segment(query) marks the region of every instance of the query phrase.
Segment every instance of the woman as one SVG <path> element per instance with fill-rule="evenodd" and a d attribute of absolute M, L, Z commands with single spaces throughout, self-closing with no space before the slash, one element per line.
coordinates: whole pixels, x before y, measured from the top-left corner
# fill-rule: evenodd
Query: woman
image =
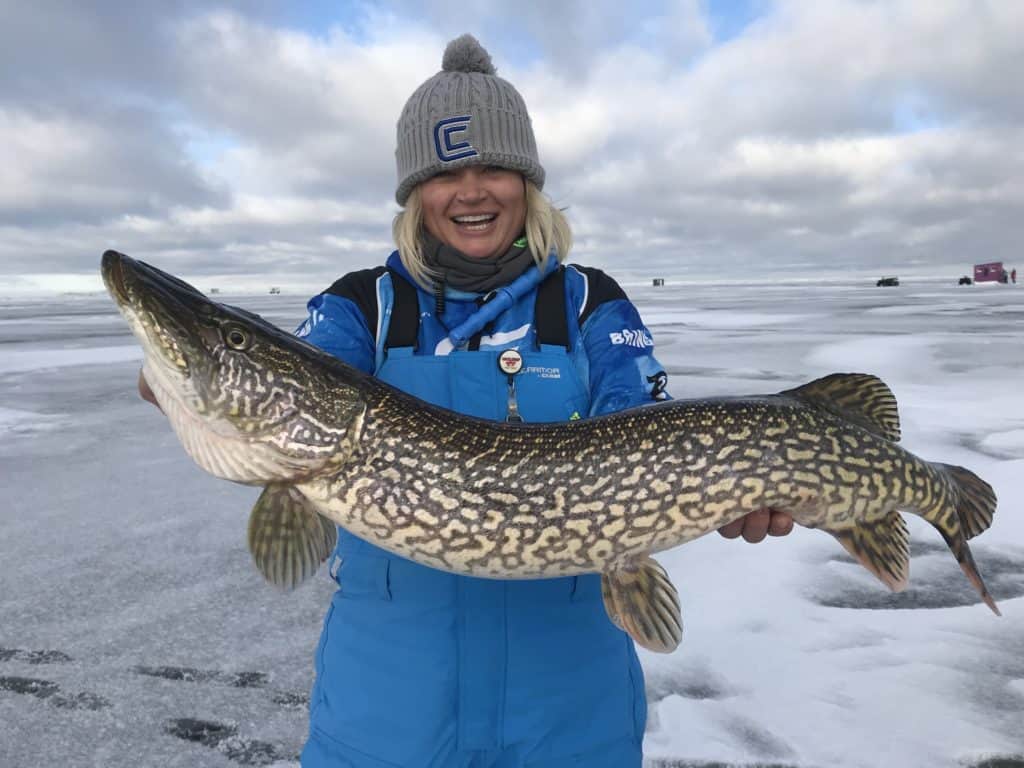
<path fill-rule="evenodd" d="M 441 71 L 413 92 L 397 124 L 398 203 L 404 206 L 393 228 L 398 249 L 381 268 L 348 275 L 310 302 L 310 318 L 300 331 L 310 342 L 425 400 L 484 418 L 558 422 L 606 413 L 665 398 L 665 373 L 653 355 L 651 338 L 634 307 L 615 282 L 597 270 L 560 266 L 572 243 L 568 223 L 541 193 L 544 180 L 525 103 L 512 85 L 496 76 L 488 54 L 468 34 L 448 44 Z M 340 585 L 326 619 L 316 662 L 317 680 L 311 704 L 311 732 L 302 760 L 307 766 L 639 766 L 646 711 L 642 674 L 631 639 L 607 620 L 597 575 L 535 581 L 497 581 L 454 576 L 417 565 L 341 532 L 333 572 Z M 494 314 L 485 302 L 513 282 L 516 286 L 506 308 Z M 764 535 L 766 513 L 752 521 L 748 539 Z M 725 533 L 739 534 L 742 522 Z"/>
<path fill-rule="evenodd" d="M 653 355 L 653 340 L 618 284 L 596 269 L 561 265 L 572 243 L 568 223 L 541 193 L 544 179 L 526 106 L 514 86 L 496 76 L 488 54 L 466 34 L 447 47 L 442 69 L 411 95 L 397 124 L 398 203 L 404 207 L 393 225 L 397 249 L 383 267 L 351 273 L 309 302 L 309 316 L 298 334 L 345 361 L 423 399 L 469 414 L 497 420 L 560 421 L 589 417 L 664 399 L 666 375 Z M 646 707 L 642 672 L 631 639 L 608 620 L 597 575 L 529 581 L 500 581 L 457 576 L 420 566 L 341 531 L 330 569 L 339 585 L 326 616 L 316 658 L 308 740 L 302 755 L 303 766 L 394 767 L 640 766 Z M 751 541 L 788 532 L 790 519 L 764 510 L 722 531 Z"/>

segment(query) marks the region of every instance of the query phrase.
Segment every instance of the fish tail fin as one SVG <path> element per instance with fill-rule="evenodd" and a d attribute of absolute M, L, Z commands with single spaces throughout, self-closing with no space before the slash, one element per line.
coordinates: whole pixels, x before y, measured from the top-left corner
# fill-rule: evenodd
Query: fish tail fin
<path fill-rule="evenodd" d="M 665 570 L 658 562 L 649 556 L 637 564 L 615 570 L 607 571 L 602 574 L 602 592 L 607 613 L 614 624 L 627 633 L 641 646 L 655 652 L 668 653 L 676 649 L 682 638 L 682 620 L 678 595 Z"/>
<path fill-rule="evenodd" d="M 961 568 L 984 602 L 996 615 L 1001 616 L 1001 612 L 988 590 L 978 570 L 965 536 L 962 530 L 955 536 L 950 536 L 946 530 L 933 522 L 934 527 L 939 531 L 956 558 Z"/>
<path fill-rule="evenodd" d="M 970 539 L 988 529 L 992 522 L 997 503 L 996 496 L 991 486 L 971 471 L 959 466 L 932 462 L 932 466 L 944 472 L 951 479 L 959 497 L 957 512 L 965 538 Z"/>
<path fill-rule="evenodd" d="M 855 559 L 893 591 L 902 591 L 907 585 L 909 573 L 909 538 L 906 523 L 900 514 L 894 510 L 882 519 L 871 522 L 858 521 L 854 527 L 829 531 Z"/>
<path fill-rule="evenodd" d="M 931 466 L 950 480 L 952 493 L 932 510 L 915 510 L 938 531 L 956 558 L 961 568 L 984 602 L 997 615 L 1001 615 L 978 570 L 968 543 L 968 539 L 987 529 L 991 523 L 996 503 L 996 497 L 990 486 L 971 472 L 961 467 L 936 463 Z"/>

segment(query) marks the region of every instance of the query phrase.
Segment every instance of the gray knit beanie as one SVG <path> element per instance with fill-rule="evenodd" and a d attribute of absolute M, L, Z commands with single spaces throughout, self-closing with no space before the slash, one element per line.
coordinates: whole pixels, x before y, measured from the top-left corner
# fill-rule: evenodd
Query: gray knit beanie
<path fill-rule="evenodd" d="M 533 132 L 526 106 L 521 96 L 509 82 L 497 76 L 489 54 L 473 36 L 465 34 L 448 43 L 443 57 L 442 71 L 425 81 L 409 98 L 398 121 L 396 155 L 398 183 L 395 200 L 402 206 L 416 185 L 442 171 L 478 164 L 490 164 L 518 171 L 539 187 L 543 187 L 545 172 L 539 161 Z"/>

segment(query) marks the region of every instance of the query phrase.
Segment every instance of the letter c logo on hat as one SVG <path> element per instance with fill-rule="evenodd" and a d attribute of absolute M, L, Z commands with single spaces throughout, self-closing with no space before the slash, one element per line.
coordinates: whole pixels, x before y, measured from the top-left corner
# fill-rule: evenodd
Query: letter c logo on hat
<path fill-rule="evenodd" d="M 467 140 L 453 141 L 454 134 L 464 133 L 468 129 L 472 115 L 462 115 L 439 120 L 434 129 L 434 140 L 437 156 L 443 162 L 449 162 L 463 158 L 477 156 L 478 152 Z"/>

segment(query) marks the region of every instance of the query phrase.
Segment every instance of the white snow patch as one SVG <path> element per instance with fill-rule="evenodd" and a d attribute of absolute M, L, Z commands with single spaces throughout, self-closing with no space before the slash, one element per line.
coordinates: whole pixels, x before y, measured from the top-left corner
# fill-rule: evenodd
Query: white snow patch
<path fill-rule="evenodd" d="M 140 360 L 144 357 L 140 346 L 114 346 L 87 348 L 55 349 L 6 350 L 4 355 L 0 358 L 0 373 L 24 372 L 82 365 L 92 365 Z"/>
<path fill-rule="evenodd" d="M 675 397 L 777 391 L 816 371 L 861 371 L 881 376 L 898 397 L 905 447 L 927 460 L 964 465 L 993 485 L 1000 502 L 991 529 L 970 542 L 980 572 L 1000 595 L 1001 619 L 979 604 L 893 610 L 823 605 L 822 590 L 886 597 L 886 588 L 846 559 L 840 544 L 823 532 L 804 529 L 754 546 L 713 534 L 658 555 L 679 590 L 685 627 L 683 644 L 674 655 L 641 654 L 652 697 L 644 752 L 653 759 L 809 766 L 951 768 L 985 757 L 1024 755 L 1018 696 L 1024 696 L 1024 513 L 1023 413 L 1020 406 L 1024 326 L 1006 322 L 1012 291 L 978 291 L 969 299 L 954 286 L 914 297 L 917 310 L 864 317 L 864 291 L 806 284 L 781 288 L 733 287 L 717 296 L 707 286 L 658 288 L 639 309 L 649 324 L 693 323 L 694 327 L 659 329 L 658 359 L 673 375 Z M 54 349 L 55 342 L 0 343 L 0 373 L 59 368 L 60 387 L 36 387 L 46 376 L 0 377 L 0 432 L 42 422 L 53 412 L 62 429 L 32 435 L 32 455 L 1 456 L 0 648 L 61 651 L 74 661 L 33 666 L 15 657 L 0 661 L 0 676 L 51 679 L 66 697 L 95 693 L 112 703 L 106 710 L 58 709 L 44 699 L 0 690 L 0 765 L 197 765 L 226 768 L 238 765 L 216 750 L 166 735 L 168 718 L 191 717 L 238 724 L 240 738 L 274 744 L 280 768 L 293 768 L 308 725 L 303 707 L 275 704 L 277 694 L 308 695 L 318 632 L 334 586 L 324 570 L 308 584 L 286 595 L 264 586 L 245 547 L 245 520 L 259 490 L 215 480 L 193 466 L 158 412 L 142 403 L 132 409 L 109 394 L 135 388 L 132 372 L 112 365 L 109 378 L 81 365 L 140 360 L 138 346 Z M 909 587 L 928 587 L 939 597 L 967 581 L 935 531 L 917 517 L 907 519 L 915 549 Z M 265 689 L 169 680 L 137 674 L 134 665 L 268 674 Z M 284 317 L 302 315 L 302 301 L 261 296 L 238 305 Z M 61 343 L 96 344 L 111 328 L 90 309 L 79 338 L 72 323 Z M 963 305 L 971 300 L 984 304 L 964 331 Z M 100 440 L 95 450 L 68 452 L 66 445 Z M 676 312 L 675 307 L 709 306 L 708 311 Z M 760 333 L 735 333 L 762 325 Z"/>
<path fill-rule="evenodd" d="M 25 433 L 53 429 L 57 428 L 66 417 L 49 414 L 43 414 L 0 406 L 0 432 Z"/>
<path fill-rule="evenodd" d="M 1020 457 L 1024 457 L 1024 429 L 1016 429 L 1003 432 L 990 434 L 979 442 L 980 446 L 984 448 L 1015 455 Z"/>
<path fill-rule="evenodd" d="M 650 328 L 666 325 L 685 325 L 698 328 L 728 330 L 790 324 L 810 319 L 811 315 L 793 314 L 778 314 L 743 312 L 726 310 L 686 311 L 675 311 L 655 310 L 643 314 L 645 324 Z"/>

